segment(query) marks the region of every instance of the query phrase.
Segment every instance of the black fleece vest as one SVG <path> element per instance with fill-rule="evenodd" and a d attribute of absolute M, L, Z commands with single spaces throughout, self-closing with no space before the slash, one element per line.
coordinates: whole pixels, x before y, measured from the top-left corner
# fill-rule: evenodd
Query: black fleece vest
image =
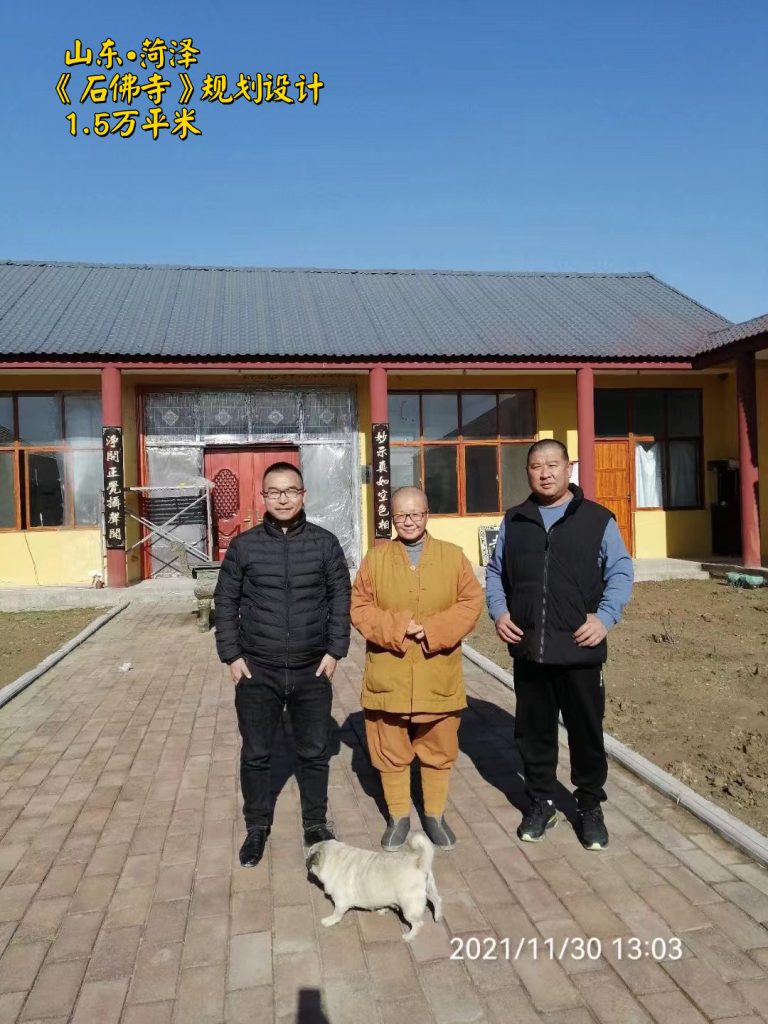
<path fill-rule="evenodd" d="M 537 504 L 531 497 L 521 504 L 508 510 L 505 517 L 504 583 L 511 620 L 525 632 L 520 643 L 509 647 L 511 656 L 546 664 L 569 665 L 599 665 L 607 659 L 607 645 L 604 640 L 598 647 L 579 647 L 571 636 L 584 622 L 588 613 L 596 612 L 604 590 L 599 554 L 606 526 L 612 514 L 608 509 L 585 498 L 579 486 L 571 485 L 573 496 L 562 518 L 546 532 Z"/>

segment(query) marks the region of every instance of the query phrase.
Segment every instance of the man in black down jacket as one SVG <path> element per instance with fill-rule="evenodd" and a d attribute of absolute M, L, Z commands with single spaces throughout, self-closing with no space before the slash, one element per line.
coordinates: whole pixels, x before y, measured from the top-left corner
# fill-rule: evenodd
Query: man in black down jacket
<path fill-rule="evenodd" d="M 338 660 L 347 654 L 350 637 L 350 575 L 337 536 L 307 520 L 303 507 L 305 493 L 301 473 L 288 463 L 274 463 L 263 476 L 262 491 L 267 511 L 263 523 L 237 537 L 227 549 L 214 595 L 217 649 L 221 661 L 228 664 L 235 688 L 235 703 L 241 735 L 241 785 L 247 835 L 239 854 L 242 866 L 253 866 L 261 860 L 270 830 L 271 790 L 270 763 L 272 747 L 284 706 L 289 710 L 295 742 L 305 844 L 336 838 L 326 819 L 333 673 Z"/>

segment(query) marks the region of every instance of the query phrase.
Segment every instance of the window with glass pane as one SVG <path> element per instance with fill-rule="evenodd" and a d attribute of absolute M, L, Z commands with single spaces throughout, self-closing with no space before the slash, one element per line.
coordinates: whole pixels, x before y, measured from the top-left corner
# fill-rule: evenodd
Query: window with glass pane
<path fill-rule="evenodd" d="M 669 468 L 668 472 L 669 492 L 668 508 L 694 507 L 699 503 L 698 486 L 699 447 L 697 441 L 688 441 L 670 440 L 668 446 Z"/>
<path fill-rule="evenodd" d="M 658 442 L 637 442 L 635 448 L 636 504 L 638 508 L 661 508 L 663 504 L 662 482 L 663 478 L 662 455 L 662 444 Z"/>
<path fill-rule="evenodd" d="M 666 434 L 664 408 L 664 391 L 656 389 L 647 389 L 633 391 L 633 433 L 642 435 L 662 436 Z"/>
<path fill-rule="evenodd" d="M 669 389 L 667 393 L 667 404 L 668 432 L 670 437 L 698 437 L 700 433 L 700 391 L 691 389 Z"/>
<path fill-rule="evenodd" d="M 431 440 L 454 439 L 458 433 L 458 397 L 457 393 L 447 394 L 436 394 L 424 393 L 422 400 L 423 438 Z"/>
<path fill-rule="evenodd" d="M 103 484 L 102 455 L 100 451 L 77 451 L 72 454 L 72 486 L 75 526 L 98 525 L 100 513 L 99 491 Z"/>
<path fill-rule="evenodd" d="M 462 433 L 464 437 L 483 439 L 488 439 L 497 437 L 497 402 L 495 394 L 481 393 L 468 393 L 464 392 L 460 395 L 462 414 Z"/>
<path fill-rule="evenodd" d="M 421 487 L 420 449 L 418 447 L 396 446 L 390 449 L 390 475 L 392 492 L 400 487 L 409 486 Z"/>
<path fill-rule="evenodd" d="M 58 527 L 64 524 L 65 509 L 64 492 L 65 483 L 64 454 L 59 452 L 27 452 L 27 481 L 29 504 L 29 527 Z"/>
<path fill-rule="evenodd" d="M 13 400 L 11 395 L 0 395 L 0 445 L 11 444 L 15 441 L 14 429 L 13 408 Z"/>
<path fill-rule="evenodd" d="M 19 437 L 22 444 L 59 444 L 63 443 L 62 420 L 62 403 L 59 395 L 18 395 Z"/>
<path fill-rule="evenodd" d="M 428 498 L 430 513 L 435 514 L 456 514 L 458 510 L 457 448 L 452 444 L 442 446 L 428 446 L 424 448 L 424 462 L 425 488 Z"/>
<path fill-rule="evenodd" d="M 14 452 L 0 452 L 0 529 L 11 529 L 16 527 L 16 503 L 14 471 L 16 457 Z"/>
<path fill-rule="evenodd" d="M 514 392 L 504 392 L 499 395 L 499 435 L 503 438 L 532 438 L 536 430 L 535 421 L 535 392 L 531 390 Z"/>
<path fill-rule="evenodd" d="M 404 394 L 390 393 L 388 397 L 388 409 L 390 428 L 390 437 L 392 441 L 405 441 L 418 440 L 420 433 L 419 394 Z"/>
<path fill-rule="evenodd" d="M 465 460 L 466 513 L 495 513 L 499 511 L 497 459 L 498 448 L 494 446 L 472 445 L 464 448 Z"/>
<path fill-rule="evenodd" d="M 530 490 L 526 470 L 528 445 L 501 445 L 502 510 L 505 510 L 522 502 L 529 496 Z"/>
<path fill-rule="evenodd" d="M 629 403 L 629 393 L 624 390 L 598 389 L 594 391 L 595 431 L 597 437 L 624 437 L 628 435 L 629 429 L 628 415 Z"/>
<path fill-rule="evenodd" d="M 92 447 L 100 443 L 101 435 L 101 404 L 99 395 L 68 394 L 64 395 L 65 428 L 66 441 L 71 445 L 80 447 L 85 446 Z"/>

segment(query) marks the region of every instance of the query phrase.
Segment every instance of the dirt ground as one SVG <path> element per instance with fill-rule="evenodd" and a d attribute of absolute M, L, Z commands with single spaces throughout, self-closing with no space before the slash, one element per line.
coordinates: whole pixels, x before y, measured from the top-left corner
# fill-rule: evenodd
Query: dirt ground
<path fill-rule="evenodd" d="M 57 611 L 45 611 L 0 613 L 0 687 L 8 684 L 33 667 L 85 628 L 88 624 L 108 609 L 102 608 L 85 608 Z"/>
<path fill-rule="evenodd" d="M 609 635 L 609 659 L 605 671 L 606 699 L 605 730 L 760 832 L 768 836 L 768 587 L 744 591 L 715 580 L 651 582 L 637 584 L 623 621 Z M 511 660 L 486 615 L 467 642 L 507 669 Z"/>

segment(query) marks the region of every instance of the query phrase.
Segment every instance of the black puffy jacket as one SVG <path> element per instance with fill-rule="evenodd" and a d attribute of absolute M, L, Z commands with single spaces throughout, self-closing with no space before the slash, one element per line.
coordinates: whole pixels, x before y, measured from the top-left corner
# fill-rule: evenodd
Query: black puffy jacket
<path fill-rule="evenodd" d="M 308 521 L 303 511 L 286 532 L 267 515 L 261 524 L 243 533 L 230 544 L 220 570 L 214 596 L 217 651 L 222 662 L 229 663 L 244 655 L 262 664 L 277 667 L 302 667 L 318 663 L 326 653 L 338 659 L 347 655 L 350 638 L 350 575 L 340 543 L 334 534 Z"/>

